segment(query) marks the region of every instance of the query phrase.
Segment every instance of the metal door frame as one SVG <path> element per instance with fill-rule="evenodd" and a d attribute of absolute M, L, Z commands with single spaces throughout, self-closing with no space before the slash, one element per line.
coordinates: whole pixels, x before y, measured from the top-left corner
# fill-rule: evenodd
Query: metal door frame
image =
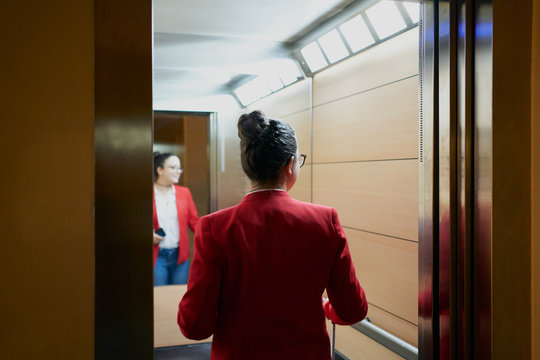
<path fill-rule="evenodd" d="M 492 60 L 493 21 L 492 0 L 425 0 L 420 28 L 420 69 L 419 222 L 419 348 L 421 359 L 467 359 L 491 357 L 491 208 L 492 126 L 491 122 Z"/>

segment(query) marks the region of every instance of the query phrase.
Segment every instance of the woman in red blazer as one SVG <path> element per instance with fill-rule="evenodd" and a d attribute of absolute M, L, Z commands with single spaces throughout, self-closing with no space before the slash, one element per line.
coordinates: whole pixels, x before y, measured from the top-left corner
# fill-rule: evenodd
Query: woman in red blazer
<path fill-rule="evenodd" d="M 363 319 L 367 312 L 367 300 L 357 279 L 346 239 L 335 209 L 295 200 L 286 192 L 294 185 L 306 155 L 298 154 L 295 134 L 289 125 L 279 120 L 269 120 L 259 111 L 240 116 L 238 130 L 241 141 L 241 160 L 243 169 L 252 182 L 252 189 L 237 206 L 202 217 L 196 229 L 194 257 L 186 293 L 180 303 L 177 320 L 181 331 L 187 338 L 199 340 L 214 335 L 210 359 L 294 359 L 331 360 L 329 337 L 325 325 L 325 316 L 339 324 L 353 324 Z M 326 288 L 329 300 L 323 303 L 322 294 Z"/>
<path fill-rule="evenodd" d="M 188 188 L 176 185 L 183 171 L 178 157 L 170 153 L 163 153 L 155 152 L 154 157 L 154 174 L 155 178 L 153 203 L 154 255 L 154 285 L 183 284 L 187 283 L 189 271 L 189 258 L 188 225 L 193 231 L 198 221 L 197 211 L 190 192 Z"/>

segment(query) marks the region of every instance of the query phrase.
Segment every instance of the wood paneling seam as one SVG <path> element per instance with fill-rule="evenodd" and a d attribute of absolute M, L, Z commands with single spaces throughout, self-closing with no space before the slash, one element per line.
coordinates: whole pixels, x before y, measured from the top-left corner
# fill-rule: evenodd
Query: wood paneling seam
<path fill-rule="evenodd" d="M 394 81 L 383 84 L 364 90 L 350 94 L 349 95 L 338 98 L 322 103 L 315 105 L 311 107 L 314 108 L 326 105 L 335 102 L 348 98 L 364 93 L 365 93 L 390 85 L 406 80 L 413 78 L 418 76 L 418 73 L 411 75 Z"/>
<path fill-rule="evenodd" d="M 309 108 L 305 108 L 298 110 L 291 113 L 285 115 L 281 115 L 280 118 L 281 119 L 286 119 L 286 118 L 300 113 L 305 111 L 309 111 L 311 109 Z"/>
<path fill-rule="evenodd" d="M 418 240 L 414 240 L 400 237 L 395 236 L 381 233 L 371 231 L 357 228 L 345 225 L 342 225 L 343 228 L 345 228 L 362 232 L 373 234 L 386 237 L 400 240 L 414 243 L 418 244 Z"/>
<path fill-rule="evenodd" d="M 419 325 L 417 324 L 412 322 L 392 312 L 387 310 L 382 307 L 375 304 L 369 301 L 368 302 L 369 306 L 372 306 L 391 315 L 412 325 L 417 326 Z M 369 316 L 369 311 L 368 313 L 368 318 Z"/>
<path fill-rule="evenodd" d="M 400 158 L 380 159 L 376 159 L 358 160 L 344 161 L 324 162 L 313 162 L 310 164 L 314 165 L 318 165 L 339 164 L 356 163 L 375 162 L 392 161 L 413 160 L 418 160 L 418 157 L 415 157 L 411 158 Z"/>

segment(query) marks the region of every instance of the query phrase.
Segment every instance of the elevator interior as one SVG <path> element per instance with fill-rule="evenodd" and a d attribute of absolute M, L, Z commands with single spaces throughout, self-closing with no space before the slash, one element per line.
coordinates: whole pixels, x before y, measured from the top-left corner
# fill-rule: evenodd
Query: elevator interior
<path fill-rule="evenodd" d="M 347 1 L 321 2 L 306 1 L 301 4 L 273 4 L 273 10 L 237 3 L 244 8 L 217 8 L 208 12 L 203 4 L 193 6 L 192 12 L 173 22 L 174 10 L 155 9 L 154 111 L 201 111 L 215 114 L 216 147 L 209 171 L 215 178 L 215 210 L 234 205 L 246 194 L 248 184 L 240 166 L 236 122 L 241 113 L 261 108 L 268 116 L 286 120 L 295 129 L 301 152 L 309 155 L 291 195 L 297 199 L 336 207 L 346 232 L 358 275 L 370 302 L 369 320 L 352 327 L 338 327 L 336 337 L 338 353 L 350 359 L 416 358 L 418 339 L 417 295 L 418 291 L 418 48 L 418 3 L 409 2 Z M 191 343 L 181 338 L 176 326 L 174 313 L 178 303 L 179 290 L 155 288 L 155 346 L 160 347 Z M 337 33 L 346 51 L 336 58 L 329 52 L 317 63 L 308 60 L 306 50 L 315 41 L 324 49 L 325 39 Z M 372 40 L 357 43 L 344 40 L 349 25 L 357 31 L 360 18 Z M 284 11 L 279 6 L 288 7 L 289 18 L 283 15 L 281 29 L 260 19 L 279 19 L 269 11 Z M 380 12 L 386 17 L 395 16 L 389 29 L 379 29 L 376 20 Z M 269 92 L 257 96 L 262 78 L 270 85 Z M 233 21 L 234 16 L 244 19 L 240 24 Z M 203 16 L 213 21 L 198 22 Z M 245 34 L 245 27 L 250 28 L 250 35 Z M 329 47 L 337 41 L 332 38 Z M 187 173 L 190 164 L 184 164 Z"/>
<path fill-rule="evenodd" d="M 6 2 L 2 36 L 7 55 L 2 57 L 3 105 L 3 123 L 4 197 L 4 266 L 8 269 L 20 269 L 20 254 L 24 254 L 23 271 L 3 271 L 3 332 L 3 358 L 79 358 L 84 359 L 153 358 L 151 244 L 148 237 L 152 214 L 152 1 L 88 0 L 73 3 L 54 0 L 47 2 Z M 482 78 L 493 79 L 492 91 L 484 85 L 464 88 L 468 100 L 460 113 L 474 118 L 476 109 L 492 109 L 491 124 L 468 122 L 465 134 L 475 148 L 476 139 L 492 141 L 492 189 L 482 193 L 483 207 L 475 207 L 475 198 L 467 198 L 472 221 L 492 196 L 491 239 L 492 253 L 481 251 L 491 259 L 491 322 L 491 347 L 493 357 L 527 359 L 539 355 L 539 285 L 538 174 L 539 67 L 539 0 L 512 2 L 486 0 L 424 1 L 429 6 L 425 51 L 433 57 L 423 57 L 428 72 L 439 76 L 425 86 L 423 110 L 456 115 L 456 107 L 447 105 L 456 99 L 455 84 L 474 84 Z M 437 339 L 438 324 L 429 316 L 435 311 L 428 306 L 420 322 L 419 353 L 424 356 L 437 350 L 428 341 Z M 448 150 L 440 147 L 438 156 L 428 146 L 423 149 L 426 161 L 444 160 Z M 219 158 L 218 169 L 230 170 L 235 161 Z M 190 14 L 191 2 L 176 0 L 182 12 Z M 456 206 L 456 197 L 441 198 L 440 205 Z M 423 223 L 434 232 L 438 218 L 430 217 Z M 464 164 L 487 164 L 469 154 Z M 436 72 L 433 64 L 446 62 L 448 71 Z M 455 186 L 455 176 L 444 179 L 444 186 Z M 469 172 L 465 179 L 477 179 L 482 172 Z M 467 181 L 464 194 L 475 195 Z M 478 30 L 479 43 L 468 33 Z M 433 215 L 434 208 L 425 207 L 425 215 Z M 210 17 L 196 19 L 206 26 Z M 434 170 L 424 178 L 438 178 Z M 431 131 L 427 121 L 423 136 Z M 476 44 L 489 51 L 475 51 Z M 480 105 L 479 99 L 490 102 L 488 106 Z M 435 280 L 427 274 L 419 280 Z M 456 56 L 457 43 L 463 56 Z M 457 169 L 455 156 L 450 165 Z M 456 143 L 446 142 L 451 150 Z M 229 19 L 231 13 L 220 12 Z"/>

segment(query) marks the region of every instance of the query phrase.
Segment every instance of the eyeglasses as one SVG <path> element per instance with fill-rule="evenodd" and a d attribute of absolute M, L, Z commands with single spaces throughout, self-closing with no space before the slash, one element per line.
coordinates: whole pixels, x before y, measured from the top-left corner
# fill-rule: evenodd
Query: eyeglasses
<path fill-rule="evenodd" d="M 307 157 L 307 155 L 305 154 L 301 154 L 297 155 L 300 157 L 298 158 L 299 164 L 300 169 L 304 164 Z"/>
<path fill-rule="evenodd" d="M 182 167 L 170 166 L 166 166 L 173 171 L 178 171 L 183 172 L 183 168 Z"/>

